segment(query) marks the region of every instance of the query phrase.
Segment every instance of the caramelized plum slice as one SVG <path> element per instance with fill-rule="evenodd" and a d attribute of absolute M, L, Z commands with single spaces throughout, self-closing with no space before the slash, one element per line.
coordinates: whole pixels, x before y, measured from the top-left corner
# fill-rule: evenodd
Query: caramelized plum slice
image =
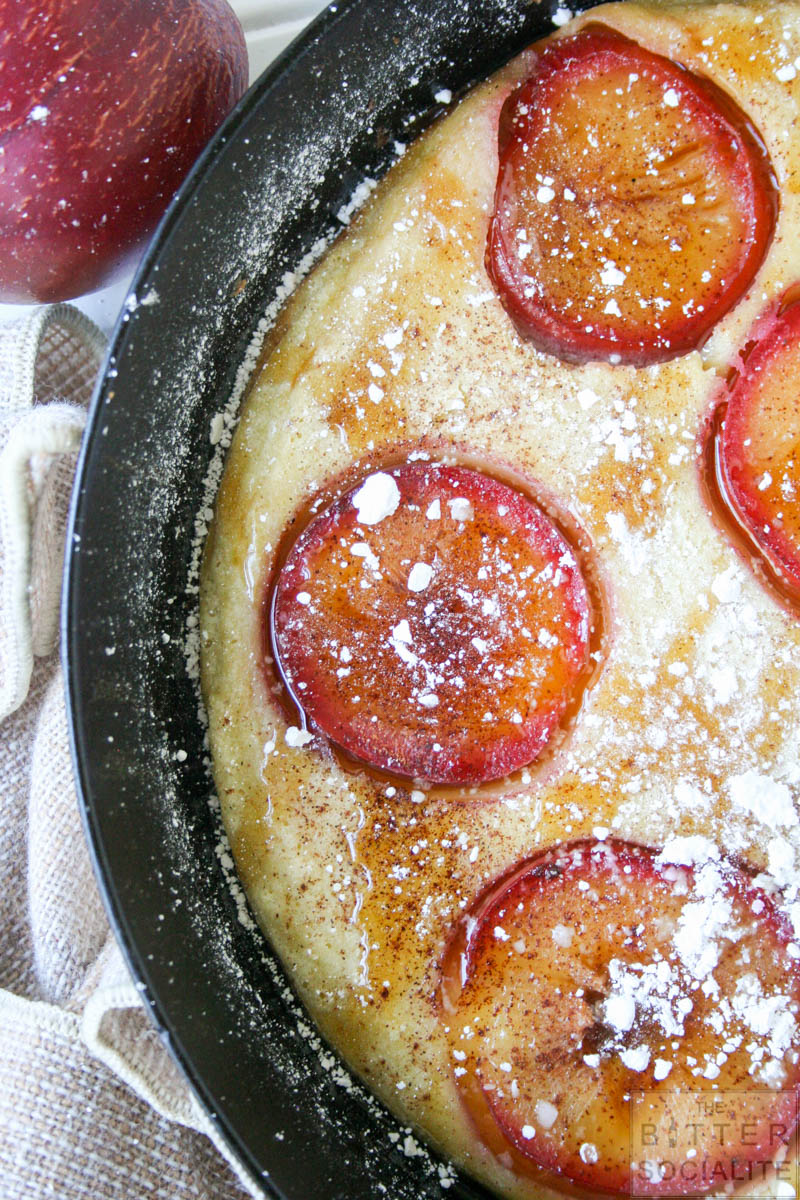
<path fill-rule="evenodd" d="M 800 602 L 800 301 L 793 302 L 783 312 L 774 312 L 762 321 L 729 390 L 717 445 L 718 478 L 722 495 L 767 562 L 769 572 L 777 576 L 777 583 L 796 600 Z"/>
<path fill-rule="evenodd" d="M 748 1163 L 769 1162 L 797 1124 L 800 973 L 791 925 L 745 872 L 723 859 L 710 842 L 707 857 L 692 865 L 692 853 L 664 853 L 615 840 L 573 843 L 526 862 L 484 893 L 464 920 L 444 958 L 441 1015 L 452 1050 L 456 1082 L 483 1141 L 520 1172 L 546 1172 L 550 1185 L 568 1182 L 595 1194 L 681 1195 L 717 1191 Z M 631 1133 L 642 1110 L 631 1103 L 636 1093 L 647 1093 L 645 1116 L 665 1135 L 645 1159 L 631 1159 Z M 698 1134 L 697 1094 L 736 1100 L 723 1145 L 707 1120 Z M 672 843 L 681 849 L 703 839 L 687 838 Z M 713 1174 L 702 1168 L 722 1162 Z"/>
<path fill-rule="evenodd" d="M 472 784 L 502 777 L 538 757 L 564 715 L 589 658 L 590 600 L 578 563 L 564 536 L 540 507 L 516 489 L 473 469 L 413 461 L 389 471 L 376 471 L 310 522 L 291 550 L 275 586 L 272 608 L 272 640 L 283 679 L 309 721 L 350 754 L 377 768 L 430 782 Z"/>
<path fill-rule="evenodd" d="M 642 365 L 673 358 L 701 345 L 711 328 L 749 287 L 771 241 L 777 212 L 777 192 L 771 166 L 762 142 L 734 101 L 708 80 L 602 26 L 593 25 L 572 36 L 550 41 L 539 53 L 531 76 L 507 99 L 500 118 L 498 182 L 487 247 L 487 267 L 503 303 L 520 332 L 542 350 L 571 361 L 598 359 Z"/>

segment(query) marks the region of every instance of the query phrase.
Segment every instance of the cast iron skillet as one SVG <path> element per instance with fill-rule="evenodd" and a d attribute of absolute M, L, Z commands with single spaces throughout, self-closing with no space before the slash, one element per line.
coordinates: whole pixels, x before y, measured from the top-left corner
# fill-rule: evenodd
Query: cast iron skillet
<path fill-rule="evenodd" d="M 250 90 L 199 162 L 168 212 L 138 271 L 127 307 L 120 318 L 90 415 L 71 515 L 63 639 L 76 773 L 92 852 L 110 916 L 155 1021 L 220 1131 L 270 1196 L 298 1200 L 424 1200 L 444 1195 L 476 1198 L 486 1193 L 464 1180 L 444 1194 L 429 1160 L 403 1154 L 393 1121 L 373 1102 L 340 1086 L 293 1013 L 288 988 L 260 936 L 243 924 L 221 866 L 203 729 L 183 647 L 196 605 L 189 568 L 196 550 L 195 524 L 211 454 L 210 422 L 229 398 L 254 330 L 288 270 L 337 224 L 335 215 L 363 178 L 385 170 L 395 141 L 407 142 L 442 110 L 433 97 L 444 87 L 456 94 L 552 28 L 549 0 L 348 0 L 331 6 Z"/>

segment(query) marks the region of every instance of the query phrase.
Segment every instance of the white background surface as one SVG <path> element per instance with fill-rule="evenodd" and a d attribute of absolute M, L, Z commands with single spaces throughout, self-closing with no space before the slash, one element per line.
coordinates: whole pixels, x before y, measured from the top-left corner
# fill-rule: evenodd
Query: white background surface
<path fill-rule="evenodd" d="M 324 8 L 327 0 L 228 0 L 243 25 L 248 51 L 251 84 L 258 77 L 274 58 L 281 51 L 298 35 L 308 22 Z M 105 289 L 70 301 L 89 316 L 106 332 L 111 331 L 128 289 L 131 277 L 127 275 Z M 11 321 L 31 311 L 33 306 L 0 304 L 0 323 Z"/>

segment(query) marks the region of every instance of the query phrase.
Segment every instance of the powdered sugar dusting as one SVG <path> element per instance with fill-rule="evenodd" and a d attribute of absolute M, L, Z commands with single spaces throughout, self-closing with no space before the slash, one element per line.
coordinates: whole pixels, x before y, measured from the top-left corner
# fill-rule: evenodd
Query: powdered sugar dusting
<path fill-rule="evenodd" d="M 404 276 L 388 272 L 381 303 L 359 282 L 365 307 L 381 315 L 352 353 L 363 368 L 358 415 L 366 454 L 379 457 L 386 420 L 399 420 L 403 439 L 429 435 L 471 443 L 512 463 L 521 451 L 533 474 L 549 471 L 550 456 L 559 459 L 544 488 L 569 497 L 571 516 L 586 528 L 611 583 L 614 645 L 601 683 L 579 712 L 579 736 L 559 749 L 560 790 L 552 789 L 546 771 L 533 770 L 503 800 L 504 835 L 494 804 L 464 806 L 445 832 L 432 819 L 428 788 L 385 786 L 380 809 L 399 826 L 374 830 L 362 788 L 349 782 L 348 818 L 356 813 L 366 832 L 347 825 L 349 863 L 333 867 L 334 885 L 358 928 L 368 929 L 369 889 L 358 884 L 358 872 L 372 870 L 373 888 L 383 885 L 365 848 L 371 836 L 392 862 L 391 899 L 414 953 L 427 953 L 437 932 L 467 905 L 482 881 L 543 842 L 603 830 L 604 842 L 615 835 L 663 842 L 658 868 L 685 900 L 668 950 L 662 957 L 612 960 L 602 1012 L 610 1041 L 599 1051 L 582 1055 L 587 1071 L 600 1069 L 604 1055 L 613 1053 L 632 1077 L 660 1082 L 684 1070 L 712 1084 L 733 1052 L 731 1039 L 747 1031 L 749 1069 L 760 1081 L 780 1085 L 783 1055 L 792 1052 L 792 1011 L 786 996 L 759 985 L 755 972 L 741 973 L 727 1010 L 717 1004 L 716 1052 L 691 1063 L 682 1039 L 697 996 L 714 997 L 726 958 L 738 941 L 741 919 L 726 884 L 726 854 L 751 856 L 762 870 L 765 895 L 780 889 L 780 909 L 791 920 L 799 913 L 796 747 L 783 732 L 795 717 L 782 703 L 794 687 L 791 647 L 781 657 L 777 619 L 763 620 L 764 600 L 742 561 L 712 541 L 694 503 L 697 412 L 691 409 L 702 369 L 694 358 L 645 377 L 588 366 L 569 372 L 569 386 L 556 391 L 542 372 L 505 363 L 499 383 L 480 375 L 469 339 L 453 319 L 453 298 L 437 277 L 426 282 L 418 311 L 435 311 L 435 323 L 419 323 L 399 301 Z M 411 699 L 437 729 L 448 679 L 432 667 L 413 621 L 404 616 L 384 631 L 396 676 L 418 671 Z M 389 567 L 373 535 L 396 509 L 374 483 L 355 509 L 362 528 L 341 556 L 359 559 L 359 586 L 372 587 Z M 435 583 L 434 557 L 413 552 L 394 581 L 404 600 L 425 603 Z M 490 671 L 495 641 L 493 599 L 464 588 L 462 604 L 476 603 L 484 624 L 463 641 Z M 402 211 L 391 213 L 392 255 L 413 240 L 428 213 L 409 184 Z M 454 209 L 439 206 L 427 230 L 443 230 L 452 263 L 469 245 Z M 490 330 L 496 304 L 476 266 L 463 305 Z M 626 280 L 615 259 L 605 256 L 596 267 L 608 313 L 622 302 Z M 427 506 L 423 515 L 429 524 L 471 523 L 475 515 L 465 497 Z M 353 638 L 327 648 L 343 678 L 361 656 Z M 360 980 L 388 955 L 365 935 Z M 567 951 L 581 931 L 556 923 L 548 934 L 555 948 Z M 528 631 L 536 646 L 557 645 L 560 629 L 544 624 Z M 552 180 L 544 177 L 535 185 L 542 206 L 563 202 Z M 645 1043 L 640 1030 L 646 1022 L 664 1035 L 657 1054 Z M 277 762 L 293 748 L 294 732 L 269 744 Z M 542 1094 L 535 1113 L 559 1120 L 555 1098 Z M 431 397 L 423 418 L 404 399 L 411 392 Z M 230 424 L 214 417 L 211 444 L 222 444 Z M 301 610 L 320 604 L 311 589 L 296 596 Z M 556 433 L 566 419 L 575 434 L 563 449 Z M 523 1127 L 523 1138 L 540 1137 L 546 1120 Z M 589 1165 L 598 1148 L 586 1141 L 579 1155 Z M 312 494 L 318 479 L 316 462 L 303 483 Z M 404 1134 L 397 1142 L 413 1158 L 417 1144 Z M 345 422 L 335 436 L 359 444 Z M 436 881 L 456 861 L 447 889 Z M 664 91 L 664 108 L 674 108 L 677 95 Z M 488 705 L 482 717 L 491 725 L 498 713 Z M 332 770 L 319 785 L 334 790 Z M 524 410 L 516 401 L 524 377 Z M 651 399 L 663 386 L 663 406 Z M 396 986 L 387 968 L 385 987 Z"/>
<path fill-rule="evenodd" d="M 357 510 L 359 523 L 373 525 L 378 523 L 395 512 L 400 502 L 400 493 L 396 483 L 391 476 L 381 471 L 370 476 L 353 496 L 353 504 Z"/>

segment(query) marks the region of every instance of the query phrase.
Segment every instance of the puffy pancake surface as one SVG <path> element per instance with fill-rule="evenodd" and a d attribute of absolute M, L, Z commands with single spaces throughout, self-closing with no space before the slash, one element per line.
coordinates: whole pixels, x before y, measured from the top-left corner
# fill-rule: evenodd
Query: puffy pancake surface
<path fill-rule="evenodd" d="M 700 834 L 792 886 L 800 848 L 797 819 L 747 797 L 800 792 L 800 624 L 762 587 L 709 515 L 699 483 L 699 440 L 728 363 L 760 310 L 800 278 L 800 76 L 787 78 L 800 37 L 800 6 L 751 4 L 680 6 L 608 5 L 569 27 L 596 19 L 708 76 L 732 95 L 764 136 L 782 193 L 776 237 L 752 289 L 717 327 L 702 351 L 652 368 L 565 365 L 519 341 L 484 271 L 484 246 L 497 169 L 496 124 L 502 101 L 527 68 L 525 55 L 478 89 L 402 157 L 357 219 L 295 295 L 280 318 L 248 397 L 228 460 L 205 558 L 202 589 L 203 680 L 218 792 L 237 868 L 255 912 L 320 1027 L 373 1089 L 444 1151 L 508 1196 L 542 1196 L 542 1187 L 516 1179 L 481 1150 L 462 1111 L 436 1009 L 437 964 L 454 923 L 484 887 L 519 860 L 560 839 L 591 837 L 597 829 L 657 845 L 676 835 Z M 545 766 L 490 794 L 437 797 L 344 770 L 322 743 L 293 746 L 286 714 L 271 694 L 263 665 L 263 596 L 277 550 L 291 523 L 319 490 L 360 462 L 373 466 L 418 450 L 463 455 L 530 480 L 586 533 L 605 595 L 605 661 L 567 738 Z"/>

